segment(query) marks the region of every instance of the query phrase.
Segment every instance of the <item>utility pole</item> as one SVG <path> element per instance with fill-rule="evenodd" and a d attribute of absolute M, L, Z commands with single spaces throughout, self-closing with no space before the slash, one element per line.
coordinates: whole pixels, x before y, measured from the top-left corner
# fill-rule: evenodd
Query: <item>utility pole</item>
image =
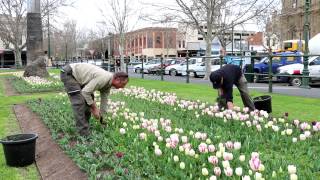
<path fill-rule="evenodd" d="M 305 0 L 305 7 L 304 18 L 305 18 L 304 25 L 304 33 L 305 47 L 305 51 L 303 61 L 304 69 L 303 67 L 303 71 L 302 86 L 300 87 L 305 88 L 310 88 L 309 83 L 309 72 L 308 67 L 309 51 L 308 47 L 309 35 L 309 25 L 310 27 L 309 21 L 310 5 L 310 0 Z"/>

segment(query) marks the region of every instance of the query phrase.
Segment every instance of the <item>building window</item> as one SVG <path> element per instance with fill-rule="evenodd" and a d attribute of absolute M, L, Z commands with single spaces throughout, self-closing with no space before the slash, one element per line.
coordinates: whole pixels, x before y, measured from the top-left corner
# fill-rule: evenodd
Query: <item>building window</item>
<path fill-rule="evenodd" d="M 181 41 L 178 42 L 179 46 L 177 47 L 181 48 Z"/>
<path fill-rule="evenodd" d="M 292 8 L 297 8 L 297 0 L 293 0 L 292 4 Z"/>
<path fill-rule="evenodd" d="M 183 39 L 182 46 L 184 49 L 185 47 L 185 41 Z"/>
<path fill-rule="evenodd" d="M 151 35 L 149 36 L 148 34 L 147 42 L 148 40 L 147 45 L 148 43 L 148 48 L 153 48 L 153 39 Z"/>
<path fill-rule="evenodd" d="M 159 36 L 156 37 L 156 42 L 157 44 L 161 44 L 161 37 Z"/>
<path fill-rule="evenodd" d="M 198 40 L 203 40 L 203 37 L 199 37 Z"/>

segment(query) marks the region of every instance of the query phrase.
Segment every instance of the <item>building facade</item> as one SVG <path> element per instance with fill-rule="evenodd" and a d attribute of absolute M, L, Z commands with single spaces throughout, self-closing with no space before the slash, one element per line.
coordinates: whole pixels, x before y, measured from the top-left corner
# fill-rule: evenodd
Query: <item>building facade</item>
<path fill-rule="evenodd" d="M 177 47 L 176 43 L 177 29 L 175 28 L 150 27 L 149 27 L 145 28 L 126 33 L 124 38 L 125 43 L 124 50 L 124 55 L 128 57 L 128 56 L 137 58 L 143 56 L 150 58 L 161 57 L 163 54 L 163 57 L 177 57 Z M 113 42 L 113 57 L 120 57 L 119 44 L 119 35 L 115 35 Z"/>
<path fill-rule="evenodd" d="M 303 39 L 304 15 L 305 4 L 305 0 L 282 0 L 282 8 L 280 16 L 280 22 L 282 26 L 281 29 L 281 39 L 283 40 L 298 39 Z M 311 38 L 317 34 L 320 33 L 320 1 L 318 0 L 310 0 L 311 4 L 310 5 L 310 9 L 309 22 L 310 26 L 309 33 L 309 37 Z"/>
<path fill-rule="evenodd" d="M 204 53 L 206 49 L 206 43 L 204 38 L 198 30 L 198 29 L 193 28 L 189 27 L 185 27 L 182 25 L 180 25 L 178 34 L 180 35 L 178 39 L 177 38 L 177 43 L 179 46 L 177 48 L 179 57 L 180 55 L 185 57 L 185 52 L 189 50 L 189 55 L 204 55 Z M 227 51 L 232 51 L 232 49 L 235 51 L 247 50 L 248 49 L 247 38 L 252 36 L 257 32 L 253 31 L 241 30 L 236 28 L 232 31 L 233 30 L 227 30 L 224 36 L 227 43 L 227 48 L 226 46 Z M 216 36 L 213 40 L 211 45 L 212 49 L 212 54 L 216 54 L 219 53 L 221 48 L 219 40 Z M 204 32 L 208 31 L 206 26 L 202 26 Z"/>

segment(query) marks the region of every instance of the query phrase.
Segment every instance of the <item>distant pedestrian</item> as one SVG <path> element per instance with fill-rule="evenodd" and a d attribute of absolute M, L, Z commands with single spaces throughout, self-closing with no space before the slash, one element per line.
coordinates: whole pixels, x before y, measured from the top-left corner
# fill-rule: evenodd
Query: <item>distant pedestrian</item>
<path fill-rule="evenodd" d="M 89 120 L 92 114 L 96 119 L 100 119 L 106 111 L 107 105 L 107 96 L 109 95 L 111 87 L 117 88 L 124 88 L 128 81 L 128 74 L 124 72 L 111 73 L 97 66 L 91 64 L 85 63 L 74 63 L 64 66 L 61 70 L 61 79 L 64 84 L 67 93 L 71 102 L 77 129 L 81 136 L 85 136 L 89 135 Z M 100 110 L 98 109 L 95 101 L 94 100 L 94 91 L 100 91 L 101 101 L 100 106 Z"/>
<path fill-rule="evenodd" d="M 119 72 L 121 70 L 120 66 L 121 68 L 121 63 L 120 59 L 117 59 L 116 62 L 116 72 Z"/>
<path fill-rule="evenodd" d="M 231 109 L 233 109 L 234 104 L 233 103 L 233 85 L 235 85 L 238 89 L 240 93 L 244 106 L 249 108 L 251 111 L 255 109 L 254 104 L 249 94 L 248 86 L 247 85 L 247 81 L 242 72 L 240 67 L 235 65 L 230 64 L 226 64 L 228 65 L 225 65 L 221 68 L 211 73 L 210 78 L 210 80 L 212 84 L 214 89 L 218 89 L 218 93 L 219 97 L 218 98 L 220 102 L 219 104 L 225 104 L 226 108 Z"/>

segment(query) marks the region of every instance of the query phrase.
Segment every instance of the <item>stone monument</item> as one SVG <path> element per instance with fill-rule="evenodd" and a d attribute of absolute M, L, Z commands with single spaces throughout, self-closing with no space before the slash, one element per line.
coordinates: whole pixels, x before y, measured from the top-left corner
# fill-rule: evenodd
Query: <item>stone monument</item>
<path fill-rule="evenodd" d="M 46 69 L 45 58 L 42 56 L 44 56 L 43 45 L 43 40 L 42 25 L 40 9 L 40 0 L 28 0 L 27 15 L 27 44 L 26 42 L 27 48 L 27 66 L 25 70 L 24 76 L 33 76 L 46 77 L 49 75 Z"/>

